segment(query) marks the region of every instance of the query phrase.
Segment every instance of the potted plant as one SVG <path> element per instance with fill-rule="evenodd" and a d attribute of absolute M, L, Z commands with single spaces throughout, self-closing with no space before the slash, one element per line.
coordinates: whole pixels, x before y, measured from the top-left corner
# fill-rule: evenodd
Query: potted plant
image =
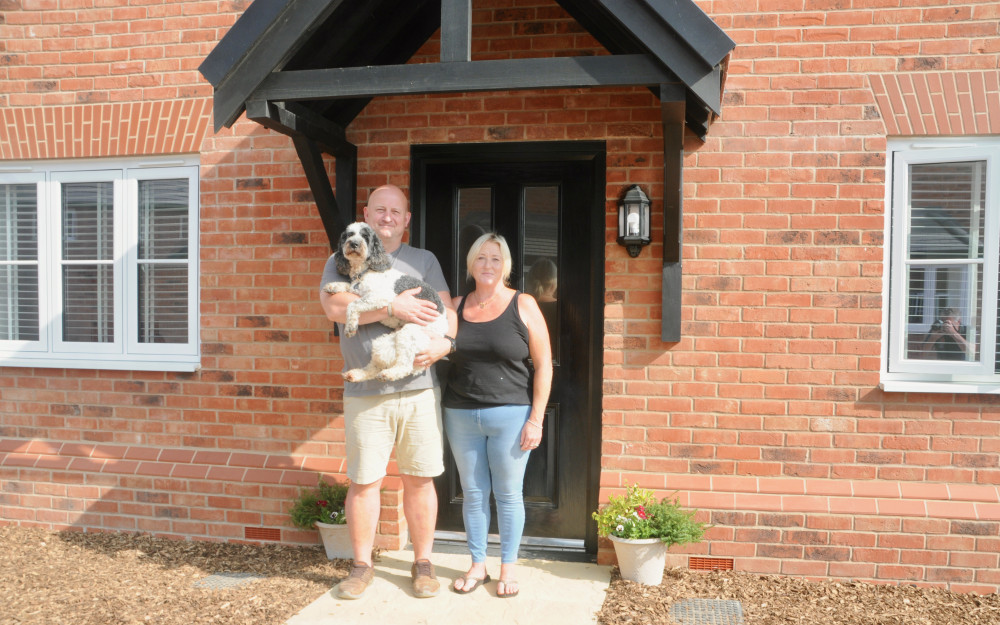
<path fill-rule="evenodd" d="M 608 503 L 592 514 L 597 523 L 599 536 L 609 538 L 614 544 L 621 574 L 624 579 L 657 586 L 662 580 L 667 550 L 674 545 L 699 542 L 704 534 L 707 524 L 694 520 L 695 512 L 683 510 L 676 498 L 656 499 L 652 491 L 634 485 L 628 487 L 625 494 L 620 496 L 610 495 Z"/>
<path fill-rule="evenodd" d="M 345 501 L 348 489 L 348 485 L 338 482 L 331 483 L 320 477 L 316 488 L 301 488 L 289 512 L 291 523 L 301 529 L 318 529 L 329 559 L 340 558 L 349 559 L 354 556 L 346 523 Z"/>

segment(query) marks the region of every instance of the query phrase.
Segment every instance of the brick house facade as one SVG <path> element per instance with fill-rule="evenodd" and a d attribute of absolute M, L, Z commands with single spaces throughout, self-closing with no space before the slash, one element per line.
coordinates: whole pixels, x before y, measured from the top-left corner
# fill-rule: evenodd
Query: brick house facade
<path fill-rule="evenodd" d="M 663 159 L 659 105 L 648 89 L 616 88 L 376 98 L 346 130 L 358 150 L 359 191 L 389 182 L 409 188 L 411 145 L 597 140 L 606 142 L 606 224 L 604 262 L 600 500 L 632 483 L 678 495 L 714 525 L 706 541 L 681 551 L 748 571 L 943 586 L 962 591 L 995 592 L 1000 588 L 1000 413 L 996 388 L 927 388 L 891 377 L 889 294 L 888 152 L 895 137 L 987 137 L 1000 134 L 1000 8 L 993 2 L 936 2 L 934 6 L 792 2 L 764 7 L 708 0 L 696 2 L 738 45 L 728 62 L 722 113 L 703 140 L 685 136 L 682 340 L 660 342 L 662 246 L 658 237 L 634 259 L 617 242 L 617 195 L 625 185 L 640 184 L 653 201 L 653 232 L 662 229 Z M 12 354 L 0 366 L 0 522 L 73 529 L 135 531 L 180 538 L 311 543 L 316 536 L 290 528 L 285 512 L 297 486 L 345 471 L 338 342 L 317 304 L 318 279 L 331 248 L 290 140 L 242 117 L 232 128 L 212 133 L 212 90 L 196 69 L 250 3 L 245 1 L 0 0 L 0 174 L 54 163 L 198 155 L 198 363 L 193 372 L 19 365 Z M 550 0 L 474 0 L 473 58 L 604 54 L 602 46 Z M 386 479 L 379 541 L 396 548 L 405 540 L 398 478 Z M 436 36 L 418 52 L 413 62 L 436 62 Z M 602 543 L 599 562 L 614 556 Z"/>

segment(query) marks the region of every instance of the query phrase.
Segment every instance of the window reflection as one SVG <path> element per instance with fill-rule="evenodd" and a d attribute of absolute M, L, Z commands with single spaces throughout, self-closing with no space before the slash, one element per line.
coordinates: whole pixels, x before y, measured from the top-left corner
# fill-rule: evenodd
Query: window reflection
<path fill-rule="evenodd" d="M 555 361 L 559 360 L 559 349 L 558 280 L 559 248 L 558 227 L 560 196 L 559 185 L 525 187 L 523 191 L 524 215 L 524 250 L 519 273 L 524 277 L 523 290 L 536 298 L 547 325 Z"/>
<path fill-rule="evenodd" d="M 910 166 L 909 210 L 910 214 L 907 256 L 907 355 L 911 359 L 972 361 L 977 358 L 977 343 L 981 335 L 980 322 L 982 310 L 985 215 L 985 163 L 981 161 L 968 162 L 915 164 Z"/>

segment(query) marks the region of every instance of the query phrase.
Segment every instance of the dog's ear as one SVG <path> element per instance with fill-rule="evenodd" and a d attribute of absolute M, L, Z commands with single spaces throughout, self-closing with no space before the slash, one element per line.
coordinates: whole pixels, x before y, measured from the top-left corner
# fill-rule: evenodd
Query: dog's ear
<path fill-rule="evenodd" d="M 341 251 L 337 251 L 334 255 L 335 266 L 338 273 L 343 276 L 350 277 L 351 268 L 348 261 Z"/>
<path fill-rule="evenodd" d="M 378 236 L 371 228 L 366 229 L 365 235 L 369 247 L 368 266 L 371 271 L 380 272 L 390 269 L 392 265 L 392 259 L 390 255 L 386 253 L 385 249 Z"/>

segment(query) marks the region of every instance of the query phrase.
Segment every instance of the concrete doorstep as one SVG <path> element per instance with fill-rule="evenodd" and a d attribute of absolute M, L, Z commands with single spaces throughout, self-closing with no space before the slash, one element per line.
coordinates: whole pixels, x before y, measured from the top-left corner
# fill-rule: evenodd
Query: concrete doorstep
<path fill-rule="evenodd" d="M 413 559 L 411 551 L 391 551 L 382 553 L 375 565 L 374 581 L 361 598 L 353 601 L 339 599 L 329 591 L 287 621 L 285 625 L 410 625 L 464 623 L 476 625 L 526 625 L 540 623 L 547 625 L 583 625 L 596 622 L 596 614 L 602 606 L 610 581 L 611 567 L 591 563 L 563 562 L 538 559 L 520 559 L 518 567 L 519 596 L 507 599 L 495 596 L 501 561 L 497 557 L 487 556 L 487 570 L 493 580 L 469 594 L 457 594 L 450 589 L 452 582 L 467 571 L 470 561 L 468 554 L 434 552 L 433 563 L 443 588 L 438 596 L 419 600 L 412 595 L 410 572 Z"/>

